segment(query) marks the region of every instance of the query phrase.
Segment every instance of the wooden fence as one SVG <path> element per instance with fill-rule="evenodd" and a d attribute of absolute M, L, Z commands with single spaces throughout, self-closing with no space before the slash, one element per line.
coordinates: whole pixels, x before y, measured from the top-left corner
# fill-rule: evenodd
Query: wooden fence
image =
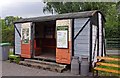
<path fill-rule="evenodd" d="M 106 62 L 106 61 L 114 61 L 114 62 L 116 61 L 119 62 L 120 61 L 120 58 L 111 58 L 111 57 L 97 57 L 97 59 L 99 59 L 99 60 L 106 60 L 104 62 L 97 62 L 95 67 L 94 67 L 94 70 L 96 70 L 97 72 L 96 74 L 98 75 L 98 71 L 110 72 L 109 73 L 116 73 L 116 74 L 120 74 L 120 70 L 119 69 L 120 69 L 120 65 L 119 64 L 114 64 L 110 62 Z M 103 68 L 99 66 L 107 66 L 108 68 Z M 111 67 L 117 68 L 117 70 L 116 69 L 111 69 Z M 108 69 L 109 68 L 109 69 Z"/>
<path fill-rule="evenodd" d="M 106 49 L 120 49 L 120 38 L 107 38 L 106 41 Z"/>

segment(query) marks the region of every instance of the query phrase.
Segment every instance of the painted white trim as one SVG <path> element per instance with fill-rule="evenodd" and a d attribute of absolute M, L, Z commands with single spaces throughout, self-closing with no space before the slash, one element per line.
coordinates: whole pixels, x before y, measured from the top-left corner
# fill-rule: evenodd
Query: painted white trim
<path fill-rule="evenodd" d="M 98 18 L 99 26 L 99 56 L 101 56 L 102 50 L 102 16 L 99 12 L 98 14 Z"/>

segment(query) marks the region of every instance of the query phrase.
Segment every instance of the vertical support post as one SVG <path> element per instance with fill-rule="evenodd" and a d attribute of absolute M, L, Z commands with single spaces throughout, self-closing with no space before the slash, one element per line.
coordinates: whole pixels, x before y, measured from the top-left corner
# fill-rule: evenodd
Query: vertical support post
<path fill-rule="evenodd" d="M 102 33 L 102 43 L 101 41 L 102 45 L 101 43 L 101 49 L 102 51 L 101 56 L 103 56 L 103 44 L 104 46 L 103 41 L 104 43 L 103 39 L 104 41 L 103 36 L 103 17 L 102 19 L 102 31 L 101 29 Z"/>
<path fill-rule="evenodd" d="M 103 39 L 104 43 L 103 41 L 104 45 L 103 48 L 104 46 L 104 53 L 106 57 L 106 45 L 105 36 L 104 32 L 105 33 L 103 30 L 103 37 L 104 41 Z"/>
<path fill-rule="evenodd" d="M 34 48 L 34 44 L 35 32 L 35 24 L 34 21 L 31 25 L 31 43 L 32 41 L 31 48 L 31 54 L 32 58 L 34 58 L 35 52 Z"/>
<path fill-rule="evenodd" d="M 89 66 L 89 70 L 91 73 L 92 69 L 91 70 L 92 66 L 92 17 L 90 20 L 90 42 L 89 46 L 91 47 L 89 49 L 90 53 L 89 51 L 90 56 L 89 60 L 90 60 Z"/>
<path fill-rule="evenodd" d="M 97 56 L 99 56 L 99 16 L 97 12 Z M 96 74 L 98 77 L 98 70 L 96 70 Z M 97 59 L 97 63 L 99 60 L 100 59 Z"/>
<path fill-rule="evenodd" d="M 99 19 L 98 21 L 99 17 L 97 14 L 97 56 L 99 56 Z M 98 62 L 98 59 L 97 60 Z"/>
<path fill-rule="evenodd" d="M 71 27 L 72 33 L 72 56 L 74 56 L 74 19 L 72 19 L 72 29 Z"/>
<path fill-rule="evenodd" d="M 14 25 L 14 44 L 13 42 L 14 46 L 13 53 L 15 56 L 15 22 Z"/>

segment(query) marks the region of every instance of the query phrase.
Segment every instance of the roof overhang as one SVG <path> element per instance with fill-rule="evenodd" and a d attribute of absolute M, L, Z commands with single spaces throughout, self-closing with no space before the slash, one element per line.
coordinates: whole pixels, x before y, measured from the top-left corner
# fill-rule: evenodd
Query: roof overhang
<path fill-rule="evenodd" d="M 105 22 L 105 19 L 103 15 L 100 11 L 96 10 L 92 11 L 90 11 L 78 12 L 68 13 L 55 15 L 47 16 L 36 17 L 30 18 L 24 18 L 14 22 L 14 23 L 18 23 L 31 22 L 37 22 L 48 21 L 52 21 L 60 19 L 67 19 L 80 18 L 88 18 L 94 16 L 94 14 L 99 13 L 97 12 L 101 13 L 104 20 Z"/>

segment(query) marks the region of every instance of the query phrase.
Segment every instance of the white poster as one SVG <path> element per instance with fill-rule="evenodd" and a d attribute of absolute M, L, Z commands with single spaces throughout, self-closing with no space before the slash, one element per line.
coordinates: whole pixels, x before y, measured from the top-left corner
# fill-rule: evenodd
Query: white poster
<path fill-rule="evenodd" d="M 57 30 L 57 48 L 68 48 L 68 30 L 66 30 L 63 28 L 59 30 Z M 63 30 L 62 31 L 62 29 L 63 29 Z"/>
<path fill-rule="evenodd" d="M 21 33 L 21 39 L 23 44 L 28 44 L 31 37 L 30 32 L 31 34 L 30 30 L 31 32 L 31 23 L 24 23 L 22 24 Z"/>

